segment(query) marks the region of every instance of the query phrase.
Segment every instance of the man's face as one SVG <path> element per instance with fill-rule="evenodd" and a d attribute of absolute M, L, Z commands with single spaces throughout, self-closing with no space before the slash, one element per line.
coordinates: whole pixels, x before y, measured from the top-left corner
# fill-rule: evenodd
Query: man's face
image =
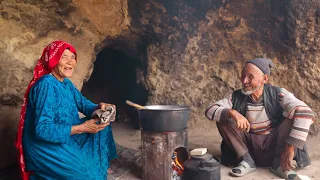
<path fill-rule="evenodd" d="M 268 75 L 264 75 L 264 74 L 258 67 L 253 64 L 247 62 L 242 72 L 241 78 L 242 86 L 243 84 L 242 92 L 243 94 L 248 95 L 249 95 L 262 88 L 265 83 L 266 83 L 268 79 Z"/>

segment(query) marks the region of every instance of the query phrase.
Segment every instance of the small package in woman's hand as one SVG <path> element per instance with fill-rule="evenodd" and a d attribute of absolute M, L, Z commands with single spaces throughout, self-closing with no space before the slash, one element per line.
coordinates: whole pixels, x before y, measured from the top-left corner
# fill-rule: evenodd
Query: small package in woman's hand
<path fill-rule="evenodd" d="M 104 109 L 99 109 L 94 111 L 92 115 L 92 118 L 98 118 L 100 121 L 100 123 L 106 123 L 113 122 L 115 119 L 115 108 L 112 106 L 108 106 L 107 108 L 103 110 Z"/>

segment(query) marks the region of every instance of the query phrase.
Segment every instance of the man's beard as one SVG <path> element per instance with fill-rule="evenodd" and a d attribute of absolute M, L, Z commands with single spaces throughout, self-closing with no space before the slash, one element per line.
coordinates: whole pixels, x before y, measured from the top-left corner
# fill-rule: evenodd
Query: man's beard
<path fill-rule="evenodd" d="M 250 95 L 261 88 L 261 86 L 258 86 L 256 87 L 251 90 L 247 91 L 243 88 L 241 89 L 241 93 L 248 96 L 249 95 Z"/>

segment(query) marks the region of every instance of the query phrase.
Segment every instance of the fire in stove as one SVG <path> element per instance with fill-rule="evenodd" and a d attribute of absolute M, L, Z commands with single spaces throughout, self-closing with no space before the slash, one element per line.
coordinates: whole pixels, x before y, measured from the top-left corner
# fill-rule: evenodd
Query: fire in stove
<path fill-rule="evenodd" d="M 181 165 L 179 161 L 177 156 L 177 152 L 174 152 L 172 156 L 172 180 L 181 180 L 181 178 L 183 174 L 183 169 L 184 171 L 183 165 Z"/>
<path fill-rule="evenodd" d="M 172 180 L 181 180 L 183 175 L 184 167 L 183 165 L 186 160 L 188 160 L 188 153 L 185 148 L 181 147 L 175 150 L 172 155 Z"/>

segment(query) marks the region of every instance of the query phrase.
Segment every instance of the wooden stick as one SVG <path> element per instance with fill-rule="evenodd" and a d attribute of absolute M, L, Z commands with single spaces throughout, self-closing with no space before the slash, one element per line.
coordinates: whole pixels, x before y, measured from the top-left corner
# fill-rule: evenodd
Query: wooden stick
<path fill-rule="evenodd" d="M 145 107 L 138 104 L 132 102 L 128 100 L 126 100 L 126 104 L 127 104 L 134 107 L 138 109 L 149 109 Z"/>

